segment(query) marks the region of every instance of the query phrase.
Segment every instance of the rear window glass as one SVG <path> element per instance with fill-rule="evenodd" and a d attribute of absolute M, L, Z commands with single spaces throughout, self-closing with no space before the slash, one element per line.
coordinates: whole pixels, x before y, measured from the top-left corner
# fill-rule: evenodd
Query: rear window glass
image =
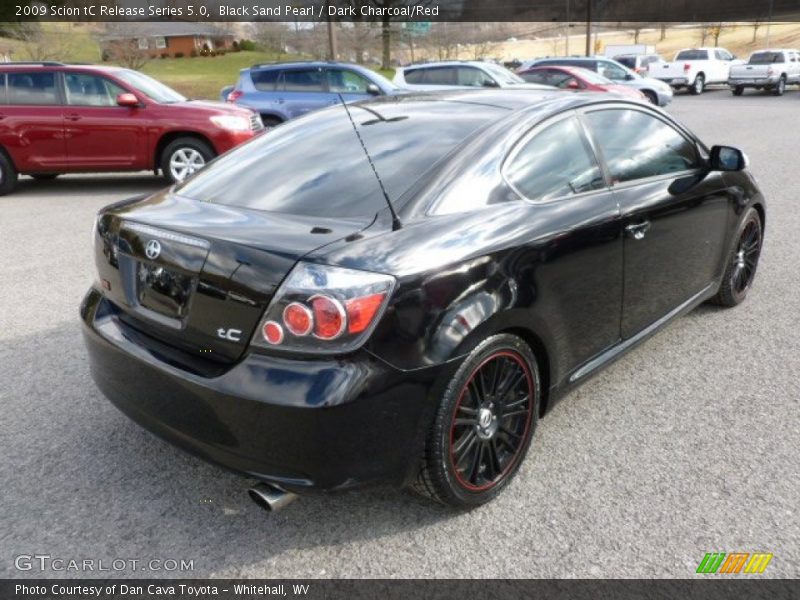
<path fill-rule="evenodd" d="M 636 68 L 636 57 L 625 57 L 619 56 L 614 58 L 614 60 L 629 68 L 634 69 Z"/>
<path fill-rule="evenodd" d="M 256 71 L 251 72 L 251 78 L 255 88 L 261 91 L 273 91 L 275 89 L 280 71 L 273 68 L 272 70 Z"/>
<path fill-rule="evenodd" d="M 785 62 L 783 53 L 777 52 L 760 52 L 752 54 L 748 62 L 752 65 L 769 64 Z"/>
<path fill-rule="evenodd" d="M 227 154 L 177 188 L 175 193 L 197 200 L 291 214 L 326 217 L 356 217 L 371 216 L 385 207 L 380 189 L 344 109 L 338 107 L 321 111 L 283 125 Z M 506 113 L 504 109 L 484 107 L 480 110 L 464 110 L 450 102 L 394 102 L 349 105 L 353 118 L 391 199 L 396 201 L 434 164 L 455 148 L 478 128 Z"/>
<path fill-rule="evenodd" d="M 686 60 L 704 60 L 708 59 L 708 52 L 705 50 L 693 50 L 684 50 L 679 52 L 676 57 L 675 61 Z"/>
<path fill-rule="evenodd" d="M 58 95 L 56 89 L 54 72 L 16 72 L 8 74 L 8 103 L 24 105 L 54 105 L 59 104 Z"/>

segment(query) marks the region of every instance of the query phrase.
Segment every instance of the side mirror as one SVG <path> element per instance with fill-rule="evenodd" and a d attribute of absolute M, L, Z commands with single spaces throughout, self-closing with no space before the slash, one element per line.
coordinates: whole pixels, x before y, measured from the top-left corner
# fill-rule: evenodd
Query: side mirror
<path fill-rule="evenodd" d="M 628 81 L 634 80 L 635 79 L 634 75 L 630 73 L 626 73 L 625 78 Z"/>
<path fill-rule="evenodd" d="M 137 107 L 140 105 L 139 99 L 132 93 L 122 93 L 117 96 L 116 101 L 117 105 L 130 108 Z"/>
<path fill-rule="evenodd" d="M 576 90 L 581 88 L 579 84 L 576 80 L 573 79 L 567 82 L 567 89 L 572 89 Z"/>
<path fill-rule="evenodd" d="M 747 156 L 738 148 L 726 146 L 715 146 L 711 148 L 710 157 L 710 166 L 712 170 L 719 171 L 739 171 L 745 169 L 749 163 Z"/>
<path fill-rule="evenodd" d="M 368 94 L 375 95 L 380 95 L 381 91 L 379 87 L 375 84 L 371 83 L 367 86 L 366 90 Z"/>
<path fill-rule="evenodd" d="M 496 81 L 490 80 L 486 80 L 482 83 L 483 87 L 491 88 L 495 88 L 499 87 L 499 85 Z"/>

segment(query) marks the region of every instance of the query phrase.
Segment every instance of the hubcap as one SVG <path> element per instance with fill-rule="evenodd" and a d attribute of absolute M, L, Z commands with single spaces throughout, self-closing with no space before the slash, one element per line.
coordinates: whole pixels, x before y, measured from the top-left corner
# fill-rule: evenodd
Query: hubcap
<path fill-rule="evenodd" d="M 172 177 L 177 181 L 182 181 L 187 177 L 192 174 L 205 165 L 205 160 L 201 153 L 192 148 L 184 147 L 176 150 L 170 158 L 169 166 Z"/>
<path fill-rule="evenodd" d="M 473 372 L 463 388 L 455 408 L 450 435 L 450 449 L 451 465 L 457 480 L 463 487 L 471 491 L 487 490 L 502 481 L 518 461 L 526 442 L 532 418 L 534 391 L 532 376 L 527 364 L 519 355 L 511 351 L 503 351 L 495 354 L 483 361 Z"/>
<path fill-rule="evenodd" d="M 733 268 L 731 274 L 731 287 L 735 294 L 739 296 L 745 293 L 751 284 L 754 276 L 760 251 L 761 238 L 760 229 L 755 221 L 750 221 L 745 227 L 740 237 L 739 243 L 733 259 Z"/>

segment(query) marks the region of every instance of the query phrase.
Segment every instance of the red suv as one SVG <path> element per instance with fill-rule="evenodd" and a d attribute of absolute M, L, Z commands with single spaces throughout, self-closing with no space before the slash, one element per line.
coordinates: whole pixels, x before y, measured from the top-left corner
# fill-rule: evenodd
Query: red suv
<path fill-rule="evenodd" d="M 159 170 L 172 181 L 181 181 L 214 157 L 253 137 L 263 130 L 260 117 L 249 109 L 215 102 L 191 101 L 154 79 L 136 71 L 113 67 L 67 65 L 51 62 L 37 63 L 0 63 L 0 195 L 8 193 L 15 187 L 18 174 L 27 174 L 39 179 L 50 179 L 62 173 L 77 172 Z"/>

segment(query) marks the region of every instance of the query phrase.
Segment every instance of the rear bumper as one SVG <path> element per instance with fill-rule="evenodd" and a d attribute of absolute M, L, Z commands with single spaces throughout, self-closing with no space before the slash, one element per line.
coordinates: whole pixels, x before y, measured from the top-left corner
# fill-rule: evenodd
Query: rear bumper
<path fill-rule="evenodd" d="M 731 88 L 744 87 L 750 87 L 774 85 L 779 81 L 780 77 L 776 75 L 772 77 L 752 78 L 731 78 L 728 83 Z"/>
<path fill-rule="evenodd" d="M 251 353 L 216 377 L 203 377 L 173 365 L 156 351 L 138 342 L 142 334 L 133 335 L 113 314 L 100 292 L 91 288 L 80 308 L 93 379 L 109 400 L 134 421 L 173 444 L 214 463 L 294 491 L 333 490 L 375 483 L 405 484 L 415 473 L 434 406 L 428 391 L 442 366 L 407 373 L 395 370 L 362 350 L 347 358 L 316 360 L 297 360 Z"/>
<path fill-rule="evenodd" d="M 673 87 L 678 87 L 688 85 L 689 81 L 687 77 L 658 77 L 657 79 L 664 82 Z"/>

